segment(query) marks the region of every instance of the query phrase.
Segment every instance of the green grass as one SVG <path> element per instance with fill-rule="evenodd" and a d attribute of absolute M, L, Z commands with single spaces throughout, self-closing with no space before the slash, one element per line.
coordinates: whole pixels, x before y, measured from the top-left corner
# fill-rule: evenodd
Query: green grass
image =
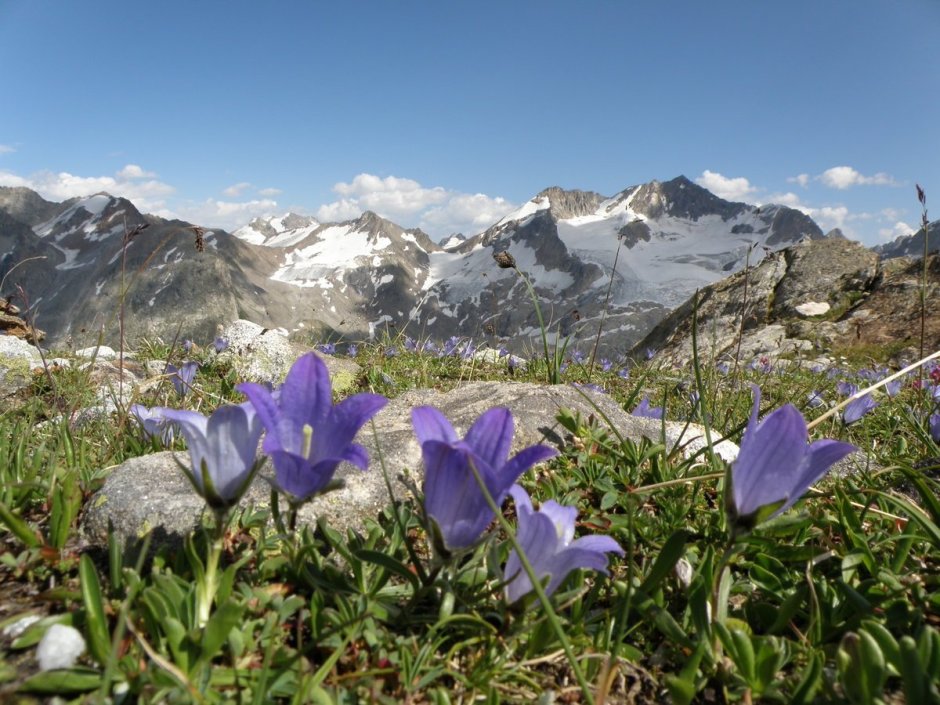
<path fill-rule="evenodd" d="M 0 637 L 0 701 L 31 703 L 57 693 L 65 702 L 218 703 L 401 703 L 534 702 L 551 689 L 559 702 L 900 702 L 937 702 L 940 672 L 940 485 L 925 459 L 940 456 L 923 420 L 931 402 L 909 385 L 893 400 L 878 392 L 879 407 L 848 429 L 830 418 L 813 430 L 813 438 L 837 438 L 857 444 L 871 461 L 867 470 L 829 479 L 791 511 L 760 527 L 729 552 L 721 479 L 726 465 L 704 453 L 689 459 L 660 443 L 624 439 L 601 418 L 561 417 L 569 436 L 559 458 L 524 475 L 521 481 L 537 502 L 553 499 L 579 508 L 578 534 L 609 533 L 627 553 L 612 561 L 610 577 L 586 571 L 575 572 L 550 600 L 579 666 L 573 669 L 544 609 L 505 607 L 499 586 L 508 549 L 501 528 L 460 563 L 429 578 L 430 552 L 418 509 L 411 501 L 387 507 L 359 534 L 340 534 L 325 524 L 285 537 L 271 528 L 265 506 L 235 516 L 225 537 L 222 585 L 208 626 L 196 627 L 194 581 L 207 538 L 197 534 L 186 551 L 156 554 L 152 561 L 124 559 L 117 544 L 103 554 L 85 554 L 77 529 L 83 508 L 111 466 L 154 449 L 121 413 L 75 429 L 60 418 L 90 400 L 86 374 L 71 368 L 41 378 L 0 415 L 0 624 L 31 614 L 43 618 L 16 638 Z M 413 388 L 449 389 L 477 380 L 543 381 L 552 370 L 535 360 L 524 370 L 402 350 L 389 357 L 386 344 L 360 346 L 358 389 L 394 396 Z M 689 399 L 694 372 L 662 368 L 655 359 L 632 370 L 630 380 L 571 362 L 561 380 L 597 383 L 629 409 L 645 394 L 678 422 L 698 417 Z M 714 438 L 739 440 L 751 406 L 750 387 L 703 368 L 703 408 Z M 825 411 L 805 408 L 811 389 L 834 403 L 836 379 L 795 366 L 782 375 L 743 370 L 743 381 L 761 385 L 764 413 L 792 401 L 811 419 Z M 80 629 L 90 650 L 73 670 L 38 674 L 32 653 L 42 631 L 56 620 Z M 224 400 L 239 401 L 234 373 L 208 352 L 186 406 L 206 413 Z M 147 405 L 178 405 L 167 383 L 139 399 Z M 137 348 L 181 362 L 180 351 L 152 342 Z M 586 694 L 578 684 L 577 669 L 590 685 Z M 370 472 L 382 472 L 374 457 Z"/>

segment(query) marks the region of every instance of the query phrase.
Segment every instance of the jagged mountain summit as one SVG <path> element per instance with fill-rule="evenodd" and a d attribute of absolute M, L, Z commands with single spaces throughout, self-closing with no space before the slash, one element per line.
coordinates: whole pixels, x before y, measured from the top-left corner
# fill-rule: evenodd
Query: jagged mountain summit
<path fill-rule="evenodd" d="M 724 201 L 684 177 L 633 186 L 614 196 L 550 187 L 482 233 L 469 238 L 453 237 L 441 247 L 420 230 L 403 228 L 370 212 L 344 223 L 320 223 L 315 218 L 291 213 L 255 220 L 231 234 L 142 214 L 127 200 L 102 194 L 54 205 L 25 189 L 0 189 L 0 278 L 10 272 L 4 288 L 21 285 L 53 342 L 81 332 L 102 330 L 105 341 L 116 341 L 122 271 L 127 292 L 124 298 L 126 334 L 211 338 L 215 324 L 244 316 L 270 328 L 322 338 L 362 339 L 386 331 L 440 339 L 455 335 L 516 349 L 530 348 L 538 338 L 536 318 L 526 287 L 515 270 L 498 268 L 492 255 L 506 250 L 532 283 L 552 331 L 591 341 L 603 319 L 605 348 L 626 350 L 694 291 L 803 238 L 825 238 L 816 224 L 801 212 L 780 206 L 757 207 Z M 198 232 L 203 248 L 194 247 Z M 136 233 L 125 246 L 126 233 Z"/>
<path fill-rule="evenodd" d="M 913 234 L 899 237 L 889 243 L 879 245 L 873 248 L 881 257 L 887 259 L 905 256 L 916 257 L 922 257 L 924 253 L 925 236 L 927 237 L 928 253 L 936 253 L 940 248 L 940 220 L 928 223 L 928 229 L 926 234 L 923 227 Z"/>
<path fill-rule="evenodd" d="M 420 328 L 437 334 L 454 327 L 470 335 L 490 339 L 521 338 L 534 344 L 540 332 L 527 291 L 515 271 L 494 267 L 493 253 L 507 251 L 534 286 L 553 331 L 590 341 L 603 322 L 603 346 L 621 350 L 633 343 L 694 291 L 762 259 L 766 251 L 777 250 L 806 238 L 817 239 L 825 236 L 816 224 L 801 212 L 780 206 L 757 207 L 724 201 L 682 176 L 667 182 L 654 182 L 632 187 L 610 198 L 587 192 L 549 188 L 487 230 L 450 251 L 431 254 L 430 274 L 409 319 Z"/>

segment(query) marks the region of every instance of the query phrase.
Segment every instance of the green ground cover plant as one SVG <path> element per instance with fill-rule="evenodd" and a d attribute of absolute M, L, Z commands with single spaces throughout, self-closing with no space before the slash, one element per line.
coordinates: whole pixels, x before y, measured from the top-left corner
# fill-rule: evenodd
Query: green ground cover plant
<path fill-rule="evenodd" d="M 518 364 L 508 355 L 477 359 L 468 340 L 415 341 L 402 337 L 377 343 L 323 345 L 323 354 L 350 355 L 362 366 L 356 389 L 338 399 L 314 358 L 302 358 L 280 390 L 244 385 L 213 349 L 139 342 L 137 352 L 171 363 L 165 381 L 107 418 L 75 426 L 68 413 L 88 402 L 89 380 L 78 368 L 50 370 L 0 416 L 0 629 L 36 617 L 22 632 L 0 635 L 0 698 L 5 702 L 147 703 L 812 702 L 853 703 L 940 703 L 940 412 L 940 370 L 931 360 L 891 382 L 879 360 L 843 368 L 757 360 L 732 372 L 722 364 L 674 369 L 657 360 L 595 360 L 589 341 Z M 461 437 L 436 410 L 416 409 L 414 423 L 427 478 L 414 497 L 398 497 L 357 532 L 340 533 L 325 523 L 297 529 L 292 518 L 299 503 L 332 487 L 332 473 L 340 459 L 368 467 L 367 472 L 399 473 L 354 443 L 387 399 L 414 387 L 449 389 L 474 380 L 574 383 L 610 394 L 624 408 L 674 421 L 705 423 L 712 444 L 726 437 L 743 448 L 736 463 L 725 462 L 708 448 L 690 458 L 664 441 L 627 439 L 600 412 L 586 419 L 563 411 L 558 418 L 568 435 L 558 454 L 539 445 L 511 455 L 512 415 L 492 409 Z M 106 551 L 88 551 L 76 531 L 83 509 L 111 466 L 164 447 L 173 448 L 194 489 L 206 498 L 205 528 L 189 537 L 183 550 L 126 553 L 113 536 Z M 77 629 L 88 648 L 74 666 L 38 671 L 35 646 L 54 625 Z M 236 501 L 263 454 L 272 457 L 282 495 L 269 505 L 238 511 Z M 826 471 L 855 447 L 851 470 Z M 855 398 L 871 400 L 863 406 L 842 405 Z"/>

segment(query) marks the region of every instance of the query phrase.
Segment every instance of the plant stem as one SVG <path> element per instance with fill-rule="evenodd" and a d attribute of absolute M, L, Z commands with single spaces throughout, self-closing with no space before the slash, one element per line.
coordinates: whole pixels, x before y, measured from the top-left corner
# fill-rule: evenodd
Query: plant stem
<path fill-rule="evenodd" d="M 513 268 L 522 280 L 527 288 L 528 292 L 533 303 L 539 325 L 543 347 L 543 352 L 547 367 L 547 380 L 549 384 L 554 384 L 558 383 L 556 368 L 554 361 L 549 354 L 546 330 L 544 320 L 536 293 L 531 283 L 522 271 L 514 264 Z"/>
<path fill-rule="evenodd" d="M 623 239 L 622 235 L 618 237 L 618 247 L 615 253 L 615 257 L 605 298 L 603 311 L 601 313 L 601 319 L 592 352 L 589 366 L 588 377 L 589 382 L 591 380 L 597 352 L 607 314 L 609 302 L 616 273 L 616 270 Z"/>
<path fill-rule="evenodd" d="M 487 504 L 496 517 L 500 525 L 506 533 L 509 541 L 519 557 L 521 564 L 535 592 L 545 611 L 546 617 L 562 646 L 571 667 L 582 690 L 584 702 L 590 705 L 594 705 L 594 699 L 587 681 L 582 671 L 562 625 L 552 607 L 544 590 L 542 582 L 529 561 L 512 528 L 487 488 L 474 463 L 470 461 L 469 466 Z"/>
<path fill-rule="evenodd" d="M 214 529 L 210 536 L 210 543 L 207 558 L 203 584 L 196 586 L 197 594 L 197 626 L 201 628 L 205 627 L 211 614 L 212 608 L 219 585 L 219 577 L 218 568 L 223 548 L 224 538 L 227 521 L 225 512 L 216 512 L 215 517 L 215 524 Z"/>

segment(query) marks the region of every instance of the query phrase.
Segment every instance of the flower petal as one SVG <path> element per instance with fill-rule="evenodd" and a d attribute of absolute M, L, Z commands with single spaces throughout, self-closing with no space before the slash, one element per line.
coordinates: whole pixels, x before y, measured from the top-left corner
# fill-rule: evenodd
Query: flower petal
<path fill-rule="evenodd" d="M 441 441 L 430 440 L 421 445 L 425 469 L 424 491 L 425 495 L 425 512 L 436 521 L 448 550 L 463 550 L 474 545 L 493 518 L 493 514 L 485 500 L 469 465 L 471 458 L 467 449 L 454 447 Z M 476 467 L 485 483 L 491 482 L 492 471 L 478 458 Z M 493 496 L 499 504 L 501 498 Z"/>
<path fill-rule="evenodd" d="M 215 492 L 224 503 L 231 504 L 237 502 L 251 478 L 255 466 L 257 447 L 261 431 L 261 424 L 251 425 L 248 415 L 244 409 L 238 406 L 224 406 L 217 409 L 208 419 L 206 437 L 208 455 L 207 460 L 207 467 Z"/>
<path fill-rule="evenodd" d="M 325 420 L 332 406 L 332 389 L 327 366 L 312 352 L 298 358 L 292 366 L 281 388 L 279 404 L 282 414 L 290 419 L 294 427 L 301 428 L 306 424 L 315 429 Z"/>
<path fill-rule="evenodd" d="M 795 481 L 790 498 L 775 514 L 779 514 L 789 508 L 814 484 L 825 475 L 832 465 L 859 448 L 851 444 L 829 439 L 817 440 L 810 445 L 799 476 Z"/>
<path fill-rule="evenodd" d="M 412 409 L 412 421 L 417 439 L 420 445 L 429 440 L 437 440 L 452 444 L 460 439 L 449 421 L 437 408 L 429 406 L 420 406 Z"/>
<path fill-rule="evenodd" d="M 574 536 L 577 511 L 575 507 L 562 505 L 553 500 L 549 500 L 542 503 L 540 507 L 540 513 L 548 518 L 552 522 L 555 527 L 558 539 L 563 546 L 567 546 L 572 540 Z"/>
<path fill-rule="evenodd" d="M 314 427 L 313 450 L 310 459 L 316 462 L 324 458 L 343 457 L 344 448 L 350 444 L 362 426 L 388 403 L 388 399 L 382 396 L 373 394 L 359 394 L 344 400 L 333 407 L 319 426 Z"/>
<path fill-rule="evenodd" d="M 798 483 L 800 469 L 807 450 L 807 429 L 805 421 L 797 409 L 788 403 L 767 416 L 763 422 L 755 426 L 750 425 L 741 443 L 739 454 L 732 468 L 732 483 L 734 503 L 739 516 L 748 516 L 763 506 L 792 497 L 794 486 Z"/>
<path fill-rule="evenodd" d="M 472 448 L 474 453 L 482 458 L 493 468 L 500 468 L 506 463 L 512 441 L 514 428 L 513 419 L 509 409 L 501 407 L 495 407 L 481 414 L 468 431 L 465 437 L 465 442 Z"/>
<path fill-rule="evenodd" d="M 524 472 L 536 464 L 556 456 L 559 452 L 551 447 L 543 445 L 535 445 L 522 450 L 514 456 L 504 465 L 496 471 L 495 484 L 491 489 L 498 502 L 505 497 L 509 489 Z"/>
<path fill-rule="evenodd" d="M 316 492 L 326 486 L 329 480 L 314 472 L 312 464 L 306 459 L 298 455 L 284 451 L 274 451 L 269 453 L 275 468 L 275 481 L 279 490 L 298 501 L 306 500 Z"/>

